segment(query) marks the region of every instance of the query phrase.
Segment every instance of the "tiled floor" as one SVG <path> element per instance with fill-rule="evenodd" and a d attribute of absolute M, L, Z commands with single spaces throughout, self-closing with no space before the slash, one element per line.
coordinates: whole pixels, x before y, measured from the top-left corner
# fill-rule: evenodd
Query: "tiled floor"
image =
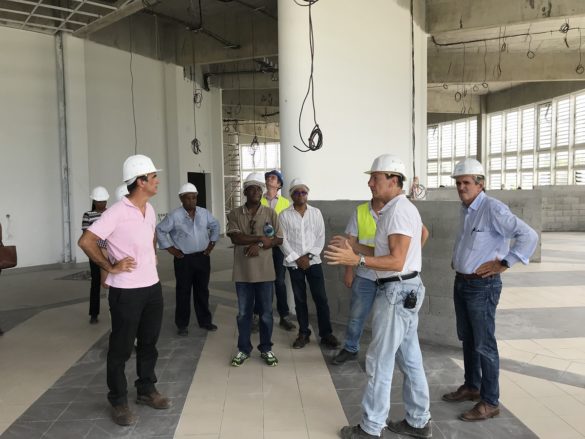
<path fill-rule="evenodd" d="M 91 438 L 215 438 L 335 438 L 341 426 L 359 421 L 361 396 L 366 382 L 363 357 L 339 367 L 328 364 L 334 352 L 320 349 L 315 340 L 299 352 L 290 348 L 295 335 L 274 326 L 274 350 L 281 363 L 274 369 L 263 364 L 256 352 L 240 369 L 228 366 L 236 347 L 235 305 L 231 272 L 231 252 L 224 242 L 215 252 L 213 264 L 212 299 L 219 331 L 210 334 L 191 325 L 189 337 L 177 337 L 172 323 L 174 308 L 172 267 L 164 258 L 159 266 L 166 304 L 158 365 L 159 389 L 171 397 L 174 406 L 166 412 L 132 404 L 140 418 L 136 425 L 125 429 L 111 423 L 106 399 L 105 372 L 108 320 L 104 302 L 100 325 L 87 325 L 87 280 L 62 280 L 80 270 L 55 269 L 2 275 L 0 282 L 3 293 L 0 320 L 7 331 L 0 341 L 0 438 Z M 468 424 L 457 420 L 457 415 L 472 405 L 443 403 L 439 396 L 462 383 L 461 349 L 423 345 L 423 354 L 430 387 L 434 438 L 585 438 L 585 234 L 543 234 L 543 263 L 515 268 L 505 275 L 503 292 L 498 313 L 498 335 L 501 358 L 501 416 L 487 422 Z M 404 413 L 400 393 L 402 376 L 397 372 L 393 381 L 391 419 L 401 419 Z M 132 359 L 126 364 L 130 387 L 136 372 Z M 342 339 L 345 327 L 336 323 L 334 332 Z M 364 350 L 370 336 L 367 332 L 362 339 Z M 385 431 L 386 439 L 395 436 Z"/>

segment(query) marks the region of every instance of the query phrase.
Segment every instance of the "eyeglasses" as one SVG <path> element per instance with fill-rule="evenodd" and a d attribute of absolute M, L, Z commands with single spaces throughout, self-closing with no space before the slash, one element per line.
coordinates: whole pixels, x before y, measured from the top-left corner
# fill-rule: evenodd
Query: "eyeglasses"
<path fill-rule="evenodd" d="M 295 196 L 304 196 L 308 195 L 308 192 L 306 191 L 294 191 L 292 195 Z"/>
<path fill-rule="evenodd" d="M 250 229 L 250 233 L 251 235 L 255 235 L 255 226 L 256 222 L 253 218 L 249 223 Z"/>

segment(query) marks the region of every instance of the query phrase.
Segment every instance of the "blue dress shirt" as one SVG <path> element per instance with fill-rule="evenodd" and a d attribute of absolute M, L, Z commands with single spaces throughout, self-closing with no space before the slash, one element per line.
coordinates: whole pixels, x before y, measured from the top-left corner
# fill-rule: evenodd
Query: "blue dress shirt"
<path fill-rule="evenodd" d="M 160 248 L 165 249 L 173 246 L 177 248 L 185 254 L 200 252 L 204 251 L 208 246 L 210 241 L 214 242 L 219 239 L 219 223 L 207 209 L 200 207 L 196 207 L 195 216 L 193 221 L 187 212 L 183 207 L 179 207 L 168 214 L 156 227 L 157 240 Z"/>
<path fill-rule="evenodd" d="M 462 204 L 459 231 L 455 243 L 452 262 L 454 269 L 458 272 L 466 274 L 474 273 L 481 264 L 498 259 L 505 259 L 511 266 L 520 261 L 524 264 L 528 264 L 530 256 L 534 253 L 538 240 L 538 235 L 532 228 L 513 214 L 505 204 L 481 192 L 468 208 Z M 511 248 L 510 239 L 515 239 Z"/>

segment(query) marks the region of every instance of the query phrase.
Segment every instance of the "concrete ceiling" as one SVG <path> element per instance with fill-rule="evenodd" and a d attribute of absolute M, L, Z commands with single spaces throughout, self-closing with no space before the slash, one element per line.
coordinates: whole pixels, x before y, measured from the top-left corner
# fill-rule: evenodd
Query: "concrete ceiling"
<path fill-rule="evenodd" d="M 224 118 L 246 121 L 271 117 L 275 122 L 278 118 L 278 51 L 277 0 L 137 0 L 0 0 L 0 25 L 53 33 L 59 28 L 94 41 L 187 67 L 195 63 L 203 69 L 205 85 L 224 89 Z M 578 69 L 585 45 L 585 0 L 426 0 L 426 26 L 429 33 L 428 48 L 428 84 L 430 100 L 440 109 L 442 100 L 453 101 L 458 91 L 469 100 L 466 109 L 472 108 L 480 95 L 500 91 L 530 81 L 584 80 L 585 76 Z M 81 18 L 72 12 L 76 7 L 103 8 L 95 17 Z M 53 9 L 48 18 L 36 17 L 49 5 L 59 8 L 67 4 L 68 10 Z M 133 29 L 134 38 L 129 42 L 127 37 L 129 29 Z M 28 26 L 40 22 L 51 28 Z M 14 15 L 21 15 L 21 23 L 13 22 Z M 78 19 L 80 24 L 70 24 Z"/>

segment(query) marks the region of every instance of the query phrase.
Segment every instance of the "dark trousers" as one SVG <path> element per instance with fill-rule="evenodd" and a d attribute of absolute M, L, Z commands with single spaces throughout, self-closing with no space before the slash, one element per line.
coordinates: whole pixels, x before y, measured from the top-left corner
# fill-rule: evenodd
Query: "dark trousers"
<path fill-rule="evenodd" d="M 271 350 L 272 344 L 271 338 L 273 330 L 272 297 L 272 282 L 257 282 L 253 283 L 243 282 L 235 282 L 238 301 L 238 314 L 237 318 L 238 334 L 238 350 L 248 355 L 252 352 L 251 333 L 252 316 L 255 303 L 260 303 L 262 312 L 259 321 L 260 343 L 257 347 L 262 352 L 267 352 Z"/>
<path fill-rule="evenodd" d="M 109 340 L 107 359 L 107 382 L 109 390 L 108 397 L 109 402 L 114 406 L 127 403 L 127 382 L 125 374 L 125 364 L 132 354 L 135 339 L 137 339 L 136 358 L 138 380 L 134 381 L 138 394 L 149 394 L 154 391 L 157 380 L 155 373 L 155 367 L 158 356 L 156 345 L 161 327 L 163 311 L 162 285 L 158 283 L 149 287 L 132 289 L 109 288 L 109 302 L 112 328 Z"/>
<path fill-rule="evenodd" d="M 212 323 L 212 317 L 209 308 L 209 291 L 208 286 L 210 278 L 210 256 L 199 253 L 187 254 L 182 258 L 174 258 L 174 268 L 176 280 L 176 296 L 175 323 L 178 328 L 186 328 L 189 324 L 190 318 L 191 294 L 193 294 L 194 309 L 199 327 L 204 327 Z"/>
<path fill-rule="evenodd" d="M 273 247 L 272 251 L 272 255 L 276 278 L 274 282 L 274 290 L 276 298 L 276 304 L 278 313 L 281 318 L 287 317 L 289 314 L 289 308 L 287 300 L 287 293 L 285 279 L 286 268 L 283 264 L 284 259 L 284 255 L 279 247 Z M 254 314 L 259 315 L 261 314 L 260 303 L 256 302 L 254 309 Z"/>
<path fill-rule="evenodd" d="M 89 311 L 89 315 L 93 317 L 98 317 L 100 310 L 100 298 L 101 278 L 100 267 L 92 261 L 89 261 L 91 276 L 90 298 Z"/>
<path fill-rule="evenodd" d="M 499 356 L 495 334 L 495 317 L 502 286 L 500 275 L 482 279 L 466 279 L 456 275 L 454 287 L 454 301 L 456 316 L 458 338 L 462 341 L 463 347 L 465 382 L 466 386 L 480 390 L 480 396 L 482 400 L 492 405 L 498 405 L 499 395 Z"/>
<path fill-rule="evenodd" d="M 309 319 L 306 288 L 306 280 L 309 284 L 311 294 L 316 307 L 320 337 L 325 337 L 333 333 L 330 321 L 330 312 L 325 288 L 324 277 L 321 264 L 315 264 L 305 271 L 299 268 L 289 268 L 289 272 L 294 296 L 296 313 L 299 326 L 299 334 L 310 335 L 309 324 Z"/>

